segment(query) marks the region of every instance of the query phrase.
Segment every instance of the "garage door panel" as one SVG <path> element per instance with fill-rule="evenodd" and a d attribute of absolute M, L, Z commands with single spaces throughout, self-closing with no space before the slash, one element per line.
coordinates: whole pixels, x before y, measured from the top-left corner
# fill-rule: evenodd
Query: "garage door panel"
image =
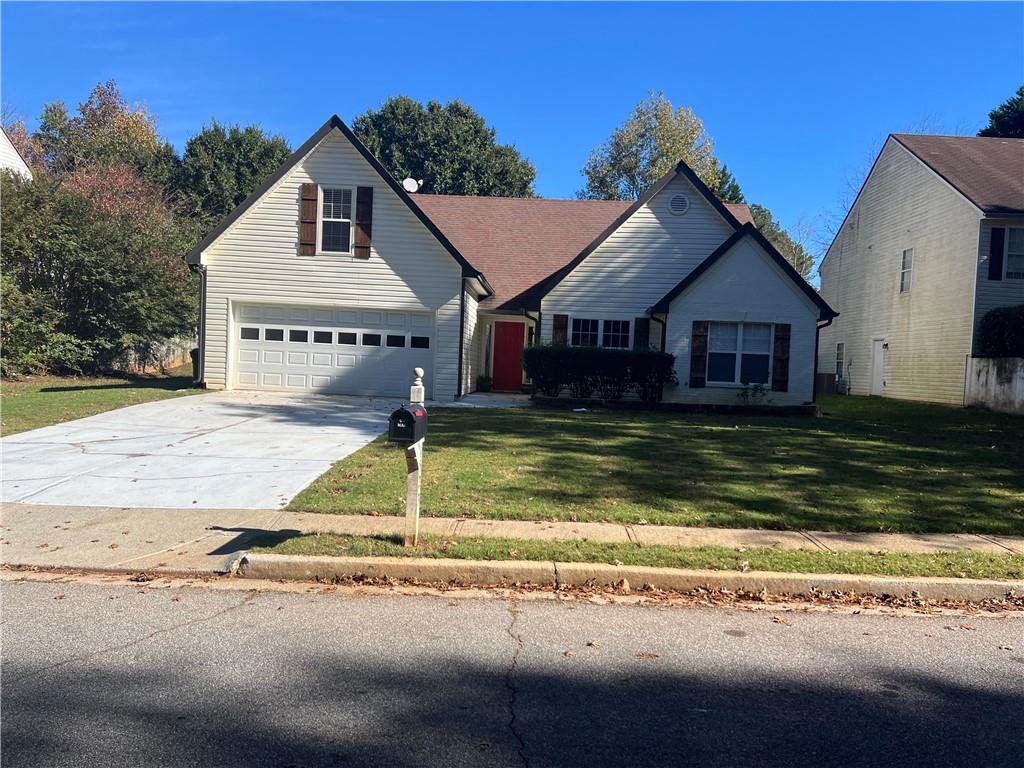
<path fill-rule="evenodd" d="M 324 392 L 359 395 L 404 396 L 408 391 L 413 367 L 432 367 L 432 345 L 433 313 L 407 310 L 380 310 L 242 305 L 236 311 L 237 321 L 232 332 L 237 351 L 233 385 L 240 388 Z"/>

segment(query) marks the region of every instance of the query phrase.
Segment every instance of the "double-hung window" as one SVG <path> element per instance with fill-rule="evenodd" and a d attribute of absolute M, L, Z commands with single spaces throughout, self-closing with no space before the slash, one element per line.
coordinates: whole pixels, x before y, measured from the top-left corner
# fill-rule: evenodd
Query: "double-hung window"
<path fill-rule="evenodd" d="M 351 188 L 325 188 L 321 188 L 320 251 L 326 253 L 351 253 L 351 245 L 354 193 Z"/>
<path fill-rule="evenodd" d="M 845 343 L 836 343 L 835 362 L 835 373 L 837 380 L 841 380 L 844 378 L 845 354 Z"/>
<path fill-rule="evenodd" d="M 627 320 L 604 320 L 603 323 L 601 346 L 608 348 L 615 348 L 626 349 L 630 347 L 630 322 Z"/>
<path fill-rule="evenodd" d="M 1024 279 L 1024 228 L 1008 228 L 1007 244 L 1005 262 L 1005 278 L 1010 279 Z"/>
<path fill-rule="evenodd" d="M 762 323 L 710 322 L 709 337 L 707 379 L 708 383 L 737 384 L 768 384 L 771 366 L 772 324 Z"/>
<path fill-rule="evenodd" d="M 903 250 L 902 255 L 899 288 L 901 294 L 910 292 L 912 284 L 912 278 L 915 252 L 913 248 Z"/>
<path fill-rule="evenodd" d="M 572 321 L 571 346 L 597 346 L 599 333 L 599 321 L 595 319 L 590 319 L 574 318 Z"/>

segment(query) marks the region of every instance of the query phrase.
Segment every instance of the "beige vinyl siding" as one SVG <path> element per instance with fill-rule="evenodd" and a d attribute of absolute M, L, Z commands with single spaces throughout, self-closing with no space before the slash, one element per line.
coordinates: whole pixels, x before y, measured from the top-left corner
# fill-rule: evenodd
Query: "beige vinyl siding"
<path fill-rule="evenodd" d="M 425 372 L 435 399 L 452 399 L 456 392 L 462 279 L 459 265 L 339 131 L 332 132 L 202 254 L 208 273 L 205 376 L 208 387 L 221 389 L 230 383 L 228 360 L 229 308 L 232 303 L 254 303 L 407 310 L 425 309 L 435 312 L 434 370 Z M 298 256 L 299 185 L 308 181 L 328 186 L 373 186 L 374 192 L 371 259 L 357 260 L 348 255 Z"/>
<path fill-rule="evenodd" d="M 4 131 L 0 129 L 0 168 L 8 169 L 27 180 L 31 180 L 33 177 L 31 170 L 17 151 Z"/>
<path fill-rule="evenodd" d="M 552 327 L 552 315 L 556 313 L 589 318 L 634 320 L 661 298 L 730 236 L 734 230 L 685 177 L 679 175 L 659 193 L 639 209 L 590 254 L 543 299 L 541 339 L 550 343 Z M 669 201 L 673 195 L 682 193 L 689 197 L 690 207 L 686 214 L 678 217 L 669 212 Z"/>
<path fill-rule="evenodd" d="M 739 396 L 743 388 L 739 385 L 709 385 L 702 388 L 690 389 L 690 349 L 693 321 L 698 320 L 779 324 L 785 323 L 791 326 L 788 392 L 768 392 L 762 404 L 773 406 L 799 405 L 813 400 L 814 347 L 818 308 L 749 236 L 737 243 L 672 303 L 667 319 L 666 350 L 676 356 L 677 386 L 665 388 L 664 399 L 668 402 L 737 405 L 744 404 Z"/>
<path fill-rule="evenodd" d="M 1024 220 L 986 220 L 982 221 L 980 229 L 979 252 L 977 271 L 977 286 L 975 298 L 974 317 L 975 329 L 974 342 L 976 346 L 978 324 L 987 312 L 994 308 L 1024 304 L 1024 280 L 1016 279 L 1005 279 L 996 281 L 988 280 L 989 258 L 991 231 L 992 227 L 1003 227 L 1008 229 L 1012 227 L 1024 228 Z"/>
<path fill-rule="evenodd" d="M 462 393 L 467 394 L 475 389 L 475 382 L 478 370 L 474 353 L 478 331 L 478 301 L 470 291 L 466 289 L 465 298 L 465 316 L 462 341 L 463 359 L 463 370 Z"/>
<path fill-rule="evenodd" d="M 819 366 L 820 372 L 834 372 L 835 344 L 844 342 L 847 376 L 852 394 L 870 394 L 873 340 L 882 338 L 889 345 L 885 365 L 883 395 L 897 398 L 958 404 L 962 403 L 966 357 L 971 352 L 976 264 L 978 251 L 980 211 L 891 137 L 881 151 L 875 166 L 839 235 L 829 250 L 820 271 L 822 296 L 840 313 L 831 326 L 821 331 Z M 914 264 L 911 291 L 901 294 L 899 288 L 902 252 L 914 248 Z"/>

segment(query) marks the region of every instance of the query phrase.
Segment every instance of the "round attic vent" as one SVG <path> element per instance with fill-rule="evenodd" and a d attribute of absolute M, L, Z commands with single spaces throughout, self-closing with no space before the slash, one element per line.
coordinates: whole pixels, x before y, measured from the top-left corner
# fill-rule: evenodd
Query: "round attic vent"
<path fill-rule="evenodd" d="M 671 213 L 678 216 L 684 215 L 688 211 L 690 204 L 688 197 L 682 194 L 675 194 L 670 198 L 669 205 Z"/>

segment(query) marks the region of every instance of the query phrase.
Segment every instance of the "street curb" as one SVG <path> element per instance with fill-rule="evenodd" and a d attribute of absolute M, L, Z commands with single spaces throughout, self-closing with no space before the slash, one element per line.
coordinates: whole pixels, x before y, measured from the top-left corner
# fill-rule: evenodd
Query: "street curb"
<path fill-rule="evenodd" d="M 237 574 L 240 578 L 297 580 L 386 579 L 479 586 L 530 584 L 542 586 L 617 586 L 625 580 L 633 590 L 645 587 L 673 592 L 691 592 L 698 589 L 724 590 L 785 595 L 809 595 L 837 592 L 865 595 L 902 597 L 915 596 L 925 599 L 976 602 L 1024 596 L 1024 581 L 1004 581 L 927 577 L 894 577 L 840 574 L 809 574 L 675 569 L 588 563 L 569 563 L 534 561 L 483 561 L 426 558 L 301 556 L 246 553 L 240 562 Z"/>

